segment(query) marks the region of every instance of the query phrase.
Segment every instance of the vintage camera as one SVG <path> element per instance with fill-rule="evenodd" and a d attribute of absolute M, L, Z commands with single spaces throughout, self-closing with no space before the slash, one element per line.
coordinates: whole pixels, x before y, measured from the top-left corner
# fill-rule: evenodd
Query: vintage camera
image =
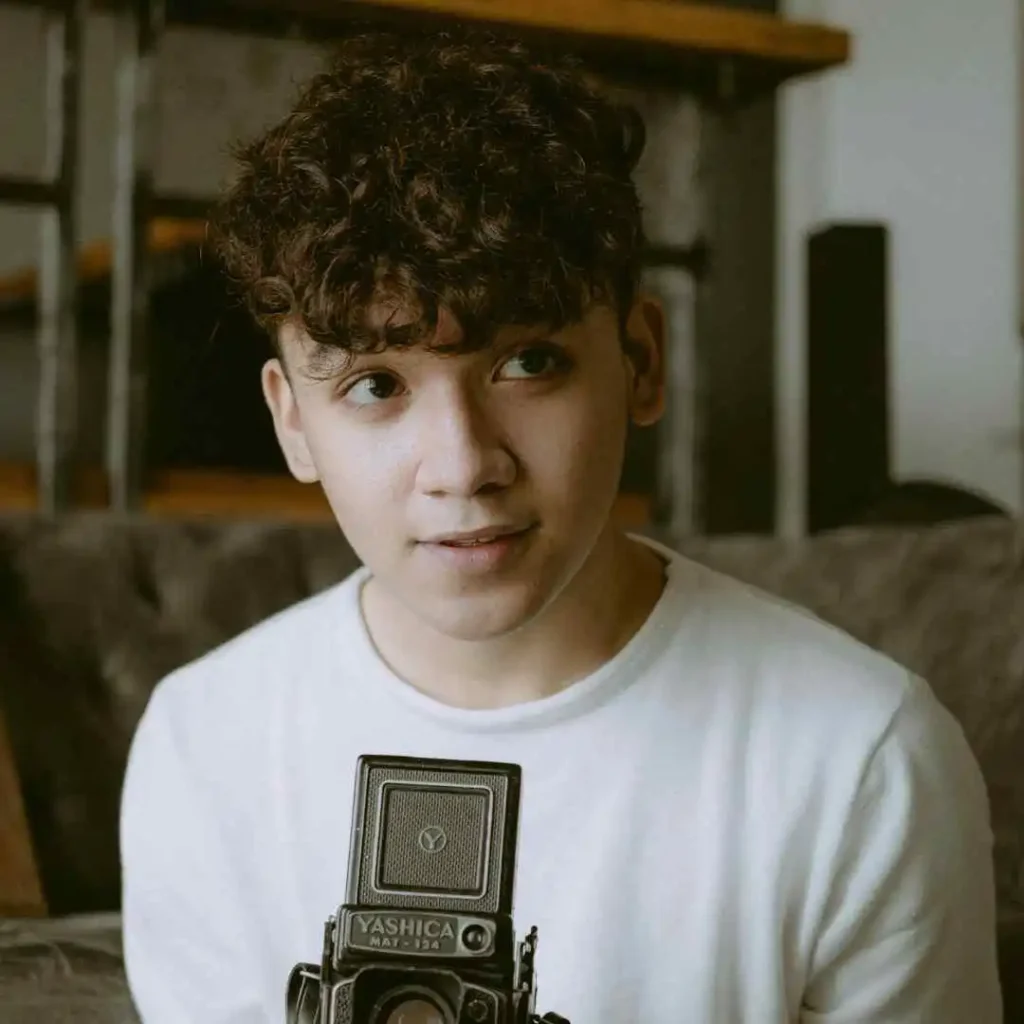
<path fill-rule="evenodd" d="M 557 1014 L 537 1016 L 534 965 L 537 928 L 516 946 L 512 915 L 521 772 L 514 764 L 365 755 L 358 759 L 346 900 L 326 923 L 321 966 L 299 963 L 288 976 L 286 1024 L 570 1024 Z"/>

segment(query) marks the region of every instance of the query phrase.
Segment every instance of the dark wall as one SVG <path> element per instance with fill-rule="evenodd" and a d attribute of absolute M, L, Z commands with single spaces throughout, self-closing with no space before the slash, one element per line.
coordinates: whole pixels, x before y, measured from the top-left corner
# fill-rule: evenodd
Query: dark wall
<path fill-rule="evenodd" d="M 736 79 L 737 96 L 720 96 L 708 109 L 704 127 L 707 237 L 710 248 L 710 267 L 699 289 L 697 315 L 698 358 L 703 378 L 702 497 L 699 521 L 703 533 L 774 533 L 775 524 L 776 454 L 775 431 L 775 359 L 776 101 L 774 92 L 752 101 L 745 96 L 743 78 Z M 776 12 L 775 0 L 721 0 L 717 6 L 740 7 Z"/>

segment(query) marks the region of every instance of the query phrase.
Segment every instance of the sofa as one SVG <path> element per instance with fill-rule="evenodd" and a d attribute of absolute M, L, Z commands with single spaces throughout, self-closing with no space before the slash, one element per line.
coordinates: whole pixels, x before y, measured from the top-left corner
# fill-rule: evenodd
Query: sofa
<path fill-rule="evenodd" d="M 272 613 L 342 578 L 358 564 L 343 538 L 330 525 L 157 520 L 85 513 L 51 520 L 28 514 L 0 516 L 0 697 L 48 916 L 0 919 L 0 1019 L 5 1024 L 126 1024 L 137 1021 L 123 980 L 118 915 L 117 811 L 122 773 L 134 726 L 160 676 Z M 690 538 L 673 542 L 684 553 L 804 606 L 922 674 L 962 724 L 988 782 L 995 833 L 1000 962 L 1007 1023 L 1024 1024 L 1024 522 L 994 515 L 927 527 L 849 528 L 798 541 L 748 537 Z"/>

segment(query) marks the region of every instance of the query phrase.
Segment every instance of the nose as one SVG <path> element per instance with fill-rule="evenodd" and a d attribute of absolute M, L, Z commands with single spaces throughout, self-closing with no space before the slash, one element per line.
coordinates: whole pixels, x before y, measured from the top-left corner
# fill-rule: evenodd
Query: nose
<path fill-rule="evenodd" d="M 509 486 L 516 477 L 517 463 L 501 425 L 490 415 L 480 399 L 459 388 L 444 388 L 420 407 L 422 415 L 414 418 L 419 455 L 417 486 L 421 493 L 431 496 L 468 497 Z"/>

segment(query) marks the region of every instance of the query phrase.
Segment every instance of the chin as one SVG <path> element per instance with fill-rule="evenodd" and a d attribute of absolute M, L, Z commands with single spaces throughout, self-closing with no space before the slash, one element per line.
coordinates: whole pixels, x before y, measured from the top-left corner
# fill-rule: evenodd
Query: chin
<path fill-rule="evenodd" d="M 433 629 L 446 636 L 468 642 L 492 640 L 514 633 L 534 619 L 547 604 L 539 595 L 525 595 L 517 598 L 507 595 L 490 597 L 481 595 L 467 595 L 455 598 L 441 598 L 415 610 L 416 614 Z"/>

